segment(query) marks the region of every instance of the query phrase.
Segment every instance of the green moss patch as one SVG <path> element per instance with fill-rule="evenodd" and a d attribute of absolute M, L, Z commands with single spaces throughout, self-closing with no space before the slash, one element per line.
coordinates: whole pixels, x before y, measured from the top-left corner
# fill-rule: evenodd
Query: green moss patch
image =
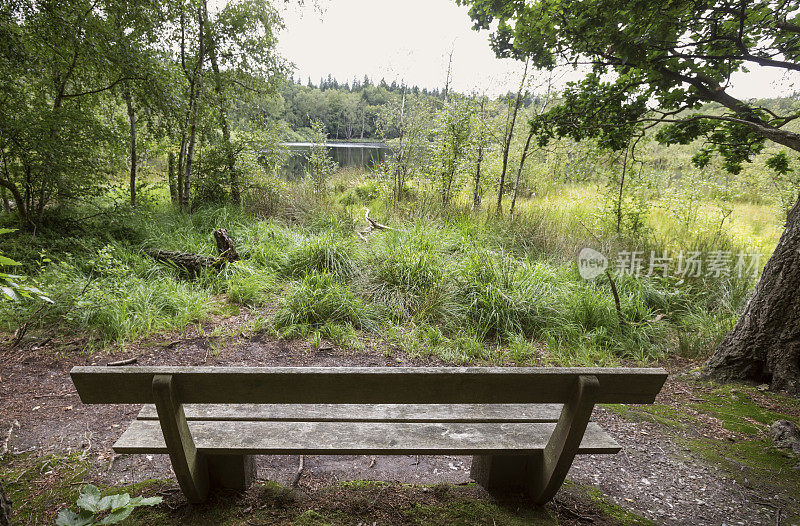
<path fill-rule="evenodd" d="M 617 524 L 627 526 L 650 526 L 655 524 L 654 522 L 620 506 L 612 501 L 600 490 L 593 487 L 577 484 L 567 481 L 556 499 L 585 501 L 589 501 L 591 507 L 596 514 L 603 517 L 602 524 Z"/>
<path fill-rule="evenodd" d="M 604 404 L 601 406 L 627 420 L 638 421 L 644 421 L 656 423 L 669 427 L 680 428 L 686 427 L 686 422 L 682 421 L 683 415 L 675 408 L 669 405 L 657 404 L 636 406 L 621 404 Z"/>
<path fill-rule="evenodd" d="M 735 433 L 754 435 L 764 431 L 777 420 L 788 419 L 798 423 L 798 418 L 764 407 L 765 402 L 774 402 L 770 405 L 779 406 L 787 404 L 800 408 L 800 402 L 766 392 L 762 393 L 751 387 L 741 386 L 723 386 L 712 389 L 709 393 L 703 395 L 702 401 L 690 405 L 699 412 L 711 415 L 717 418 L 721 421 L 724 428 Z"/>
<path fill-rule="evenodd" d="M 734 479 L 753 488 L 760 494 L 768 498 L 777 495 L 788 504 L 784 511 L 789 514 L 783 517 L 791 524 L 793 520 L 800 520 L 800 495 L 797 490 L 800 486 L 800 470 L 794 468 L 798 465 L 798 458 L 790 453 L 773 447 L 771 439 L 744 440 L 736 442 L 720 441 L 703 438 L 685 442 L 687 447 L 710 463 L 724 470 Z"/>

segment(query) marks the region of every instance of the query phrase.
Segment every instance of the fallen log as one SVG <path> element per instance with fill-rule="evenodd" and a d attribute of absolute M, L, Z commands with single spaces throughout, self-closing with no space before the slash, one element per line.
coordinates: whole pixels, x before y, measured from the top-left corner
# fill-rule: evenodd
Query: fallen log
<path fill-rule="evenodd" d="M 202 270 L 210 268 L 219 269 L 229 261 L 225 258 L 219 257 L 210 257 L 192 253 L 155 249 L 147 249 L 146 253 L 153 258 L 158 261 L 172 265 L 188 272 L 193 275 L 199 274 Z"/>
<path fill-rule="evenodd" d="M 218 270 L 226 264 L 241 259 L 232 240 L 228 235 L 226 229 L 221 228 L 214 231 L 213 233 L 220 256 L 216 257 L 205 256 L 198 254 L 185 252 L 156 249 L 146 249 L 145 252 L 150 256 L 156 260 L 179 268 L 186 271 L 191 275 L 195 276 L 199 274 L 202 270 L 211 268 Z"/>

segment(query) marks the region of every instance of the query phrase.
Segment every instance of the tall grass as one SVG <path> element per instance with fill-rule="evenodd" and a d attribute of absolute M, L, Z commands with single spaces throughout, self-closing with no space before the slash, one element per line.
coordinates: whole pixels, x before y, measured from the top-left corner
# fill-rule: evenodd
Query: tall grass
<path fill-rule="evenodd" d="M 577 250 L 588 245 L 612 257 L 617 250 L 705 249 L 710 250 L 769 250 L 776 240 L 773 225 L 758 226 L 767 213 L 762 205 L 742 204 L 720 229 L 712 220 L 713 208 L 698 211 L 703 220 L 687 228 L 657 206 L 650 215 L 651 233 L 636 239 L 615 234 L 598 216 L 600 195 L 593 186 L 548 187 L 539 195 L 521 198 L 514 219 L 495 219 L 484 210 L 472 211 L 465 205 L 442 211 L 411 201 L 393 209 L 378 181 L 349 174 L 331 182 L 336 192 L 327 198 L 289 187 L 285 215 L 262 220 L 237 207 L 201 207 L 188 216 L 160 203 L 101 220 L 71 237 L 55 227 L 34 237 L 21 232 L 0 240 L 2 252 L 25 263 L 25 268 L 57 302 L 37 314 L 42 326 L 59 324 L 62 329 L 93 334 L 99 341 L 125 341 L 164 331 L 181 330 L 219 310 L 228 301 L 274 313 L 270 325 L 282 337 L 327 338 L 353 346 L 359 330 L 387 341 L 387 352 L 397 346 L 413 354 L 432 354 L 453 362 L 487 361 L 526 364 L 612 364 L 628 361 L 649 362 L 671 352 L 694 358 L 708 355 L 732 324 L 752 287 L 752 278 L 696 279 L 614 276 L 621 312 L 617 309 L 608 276 L 586 281 L 579 276 L 574 260 Z M 193 278 L 154 262 L 141 249 L 149 247 L 216 255 L 212 230 L 226 227 L 243 260 Z M 0 326 L 9 332 L 34 315 L 39 305 L 0 304 Z M 363 223 L 364 209 L 394 230 L 373 232 L 363 241 L 353 231 Z"/>

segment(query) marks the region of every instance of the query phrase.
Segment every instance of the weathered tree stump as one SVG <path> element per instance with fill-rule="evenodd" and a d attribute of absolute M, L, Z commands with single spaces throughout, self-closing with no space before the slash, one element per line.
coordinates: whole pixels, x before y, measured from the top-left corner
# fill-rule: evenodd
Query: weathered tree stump
<path fill-rule="evenodd" d="M 228 262 L 233 262 L 241 259 L 233 242 L 224 228 L 216 229 L 213 234 L 221 257 L 225 258 Z"/>

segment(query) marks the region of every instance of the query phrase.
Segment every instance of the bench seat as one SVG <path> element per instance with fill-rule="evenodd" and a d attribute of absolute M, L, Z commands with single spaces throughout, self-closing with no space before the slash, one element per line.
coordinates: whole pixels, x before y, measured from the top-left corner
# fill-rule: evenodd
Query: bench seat
<path fill-rule="evenodd" d="M 292 421 L 299 422 L 312 421 L 414 422 L 557 422 L 564 404 L 346 404 L 184 404 L 184 410 L 187 420 L 273 421 Z M 159 420 L 155 405 L 149 404 L 143 407 L 138 416 L 138 420 Z"/>
<path fill-rule="evenodd" d="M 331 454 L 342 455 L 365 454 L 400 455 L 415 454 L 494 455 L 531 453 L 544 450 L 556 426 L 555 422 L 528 423 L 486 422 L 473 423 L 443 422 L 414 423 L 404 422 L 322 422 L 198 420 L 186 419 L 198 453 L 251 455 L 264 454 Z M 135 420 L 112 448 L 118 453 L 168 453 L 159 420 Z M 587 427 L 578 449 L 577 454 L 615 453 L 622 449 L 598 424 L 591 422 Z"/>
<path fill-rule="evenodd" d="M 168 453 L 178 482 L 190 503 L 202 502 L 212 487 L 246 489 L 255 476 L 255 454 L 385 455 L 472 455 L 471 477 L 491 492 L 523 491 L 536 505 L 550 501 L 561 486 L 576 454 L 615 453 L 622 448 L 595 422 L 590 421 L 595 403 L 652 403 L 668 375 L 663 369 L 595 368 L 399 367 L 74 367 L 70 374 L 83 403 L 145 404 L 139 415 L 113 447 L 117 453 Z"/>

